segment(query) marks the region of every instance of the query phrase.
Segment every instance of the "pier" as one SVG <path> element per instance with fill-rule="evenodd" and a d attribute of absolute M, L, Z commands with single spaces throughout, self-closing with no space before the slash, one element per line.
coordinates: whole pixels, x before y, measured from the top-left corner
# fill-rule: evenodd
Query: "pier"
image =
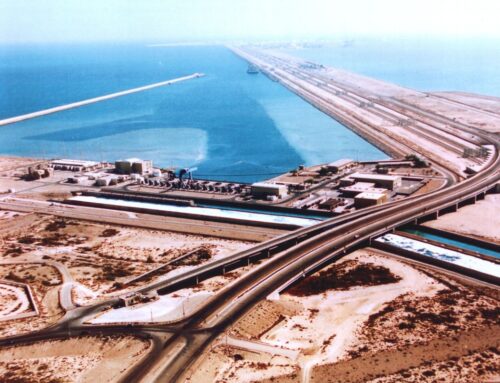
<path fill-rule="evenodd" d="M 164 86 L 171 85 L 176 83 L 193 79 L 203 77 L 204 73 L 195 73 L 190 75 L 169 80 L 143 86 L 131 89 L 113 93 L 76 102 L 43 110 L 0 120 L 0 126 L 7 125 L 30 119 L 71 109 L 76 108 L 95 103 L 144 91 Z"/>

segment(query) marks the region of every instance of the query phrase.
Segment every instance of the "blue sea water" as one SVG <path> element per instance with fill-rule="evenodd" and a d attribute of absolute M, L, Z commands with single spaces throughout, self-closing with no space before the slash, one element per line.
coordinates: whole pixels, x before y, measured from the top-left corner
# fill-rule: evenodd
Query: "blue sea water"
<path fill-rule="evenodd" d="M 83 45 L 79 46 L 30 46 L 0 47 L 0 119 L 18 115 L 202 71 L 206 77 L 155 89 L 9 125 L 0 128 L 0 153 L 48 158 L 65 157 L 113 161 L 120 158 L 135 157 L 151 159 L 159 166 L 199 166 L 197 176 L 250 182 L 267 178 L 272 174 L 284 172 L 301 164 L 316 164 L 346 157 L 361 159 L 386 158 L 385 154 L 278 84 L 261 75 L 246 74 L 247 63 L 222 46 L 149 47 L 140 45 Z"/>
<path fill-rule="evenodd" d="M 462 91 L 496 96 L 500 96 L 500 39 L 467 38 L 447 39 L 404 38 L 368 39 L 351 40 L 348 44 L 339 43 L 318 47 L 295 49 L 282 49 L 286 53 L 318 63 L 352 71 L 364 75 L 422 91 Z"/>
<path fill-rule="evenodd" d="M 206 73 L 206 77 L 130 95 L 6 126 L 0 127 L 0 154 L 53 158 L 64 157 L 113 161 L 120 158 L 139 157 L 152 160 L 159 166 L 199 166 L 196 176 L 253 182 L 304 164 L 324 163 L 341 158 L 368 159 L 386 158 L 385 154 L 286 89 L 262 75 L 246 74 L 247 64 L 223 46 L 198 46 L 150 47 L 134 44 L 99 44 L 101 45 L 0 46 L 0 119 L 19 115 L 198 72 Z M 500 44 L 473 42 L 442 45 L 401 42 L 356 42 L 350 47 L 330 46 L 318 49 L 287 50 L 292 54 L 421 90 L 459 90 L 500 95 Z"/>

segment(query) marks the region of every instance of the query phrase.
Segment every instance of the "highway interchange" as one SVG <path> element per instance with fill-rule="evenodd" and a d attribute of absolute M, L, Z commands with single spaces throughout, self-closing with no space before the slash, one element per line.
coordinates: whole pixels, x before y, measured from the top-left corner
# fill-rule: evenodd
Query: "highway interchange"
<path fill-rule="evenodd" d="M 496 149 L 490 160 L 479 173 L 466 179 L 453 168 L 447 168 L 446 163 L 434 164 L 436 168 L 447 176 L 448 182 L 441 188 L 430 193 L 355 212 L 351 214 L 330 219 L 319 224 L 287 233 L 261 243 L 252 248 L 218 261 L 207 264 L 169 279 L 137 289 L 142 292 L 153 290 L 167 293 L 229 270 L 253 262 L 257 259 L 269 257 L 268 261 L 259 265 L 219 292 L 191 315 L 176 323 L 165 324 L 91 325 L 84 323 L 100 311 L 116 303 L 117 298 L 94 305 L 72 309 L 56 324 L 40 331 L 1 340 L 0 345 L 7 345 L 51 339 L 58 339 L 81 334 L 133 334 L 153 340 L 153 347 L 146 357 L 123 376 L 121 381 L 168 382 L 181 381 L 186 371 L 211 344 L 218 337 L 257 303 L 273 292 L 339 258 L 358 246 L 368 245 L 371 239 L 388 232 L 400 226 L 470 201 L 482 196 L 498 184 L 500 176 L 499 140 L 497 135 L 469 127 L 462 127 L 469 133 L 471 141 L 490 144 Z M 30 211 L 42 211 L 83 219 L 90 212 L 51 206 L 42 207 L 34 205 Z M 0 208 L 30 208 L 15 201 L 2 201 Z M 121 223 L 135 218 L 115 212 L 111 222 Z M 401 143 L 398 150 L 408 150 Z M 443 117 L 430 116 L 439 122 Z"/>

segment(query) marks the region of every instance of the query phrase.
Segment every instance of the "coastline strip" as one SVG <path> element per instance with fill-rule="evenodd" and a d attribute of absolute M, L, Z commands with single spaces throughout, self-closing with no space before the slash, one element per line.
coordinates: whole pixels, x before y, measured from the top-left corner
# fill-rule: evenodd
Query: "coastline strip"
<path fill-rule="evenodd" d="M 18 116 L 7 118 L 0 121 L 0 126 L 2 126 L 42 116 L 55 113 L 66 110 L 76 108 L 90 104 L 99 102 L 123 96 L 148 90 L 159 87 L 170 85 L 179 82 L 181 82 L 205 76 L 203 73 L 194 73 L 190 75 L 169 80 L 148 85 L 109 94 L 89 99 L 51 108 Z"/>

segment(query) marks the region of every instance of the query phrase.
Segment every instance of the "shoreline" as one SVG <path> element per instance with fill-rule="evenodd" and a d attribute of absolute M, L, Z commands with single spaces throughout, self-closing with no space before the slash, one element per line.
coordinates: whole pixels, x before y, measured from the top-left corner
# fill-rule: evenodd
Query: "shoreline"
<path fill-rule="evenodd" d="M 269 50 L 230 46 L 233 53 L 254 66 L 273 81 L 277 82 L 321 111 L 333 118 L 380 150 L 394 157 L 399 157 L 410 154 L 417 154 L 445 169 L 458 179 L 462 179 L 471 173 L 476 173 L 488 163 L 488 157 L 477 155 L 470 156 L 465 153 L 484 151 L 486 141 L 478 138 L 479 131 L 491 134 L 500 122 L 500 116 L 480 112 L 473 99 L 464 107 L 458 108 L 457 104 L 414 90 L 347 71 L 321 65 Z"/>

